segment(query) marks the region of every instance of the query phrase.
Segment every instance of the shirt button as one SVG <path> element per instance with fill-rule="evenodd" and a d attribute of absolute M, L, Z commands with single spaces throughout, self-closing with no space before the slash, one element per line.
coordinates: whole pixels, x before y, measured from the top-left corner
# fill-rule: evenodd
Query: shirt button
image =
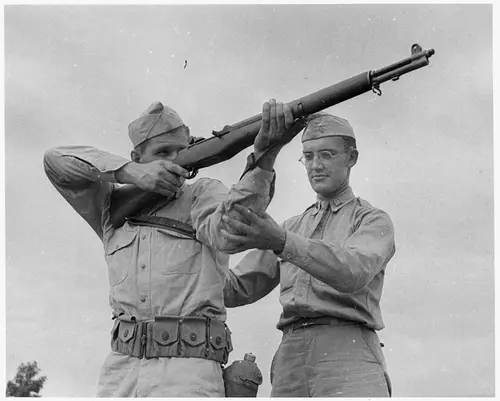
<path fill-rule="evenodd" d="M 144 296 L 141 296 L 140 300 L 142 301 L 140 302 L 145 302 L 146 300 L 146 296 L 142 295 Z"/>
<path fill-rule="evenodd" d="M 144 240 L 146 239 L 146 235 L 144 233 L 142 236 L 143 241 Z"/>
<path fill-rule="evenodd" d="M 192 333 L 190 334 L 190 338 L 192 341 L 196 341 L 197 337 L 198 336 L 194 333 Z"/>
<path fill-rule="evenodd" d="M 146 269 L 146 264 L 142 263 L 144 264 L 141 264 L 141 269 L 144 269 L 142 270 Z"/>

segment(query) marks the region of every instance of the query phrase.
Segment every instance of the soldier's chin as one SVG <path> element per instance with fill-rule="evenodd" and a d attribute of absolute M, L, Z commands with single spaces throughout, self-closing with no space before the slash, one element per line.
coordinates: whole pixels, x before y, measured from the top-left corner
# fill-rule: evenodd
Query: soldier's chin
<path fill-rule="evenodd" d="M 310 183 L 312 188 L 315 192 L 319 194 L 323 192 L 329 188 L 329 186 L 324 182 L 320 182 L 313 180 Z"/>

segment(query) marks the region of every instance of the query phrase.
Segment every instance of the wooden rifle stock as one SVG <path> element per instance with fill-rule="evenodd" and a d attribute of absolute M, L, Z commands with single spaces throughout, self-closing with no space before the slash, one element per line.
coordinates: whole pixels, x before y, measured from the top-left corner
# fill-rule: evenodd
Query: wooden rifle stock
<path fill-rule="evenodd" d="M 434 53 L 434 49 L 424 50 L 417 44 L 411 46 L 411 56 L 378 70 L 365 72 L 288 103 L 292 110 L 294 118 L 300 118 L 320 111 L 360 95 L 371 90 L 378 95 L 382 94 L 379 85 L 389 80 L 397 81 L 400 76 L 429 64 L 429 59 Z M 195 176 L 198 170 L 227 160 L 253 144 L 261 125 L 262 115 L 259 114 L 232 125 L 227 125 L 220 131 L 213 131 L 211 137 L 192 144 L 178 154 L 174 162 L 192 172 L 191 178 Z M 114 228 L 120 228 L 124 223 L 126 218 L 134 215 L 142 209 L 154 206 L 166 197 L 152 192 L 146 192 L 132 185 L 125 185 L 113 191 L 111 199 L 111 222 Z"/>

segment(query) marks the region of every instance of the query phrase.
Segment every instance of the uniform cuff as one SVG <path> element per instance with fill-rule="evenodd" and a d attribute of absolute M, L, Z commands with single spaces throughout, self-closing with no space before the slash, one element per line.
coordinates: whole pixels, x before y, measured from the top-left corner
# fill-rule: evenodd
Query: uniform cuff
<path fill-rule="evenodd" d="M 257 166 L 251 170 L 244 175 L 241 180 L 245 182 L 245 188 L 249 190 L 250 192 L 254 192 L 263 195 L 268 195 L 270 187 L 274 180 L 275 176 L 275 171 L 270 172 L 262 169 Z M 265 190 L 266 194 L 263 193 Z"/>
<path fill-rule="evenodd" d="M 310 259 L 308 256 L 308 245 L 307 243 L 308 239 L 300 236 L 292 232 L 287 230 L 285 244 L 282 252 L 276 255 L 283 260 L 291 263 L 297 266 L 302 267 L 307 265 Z"/>

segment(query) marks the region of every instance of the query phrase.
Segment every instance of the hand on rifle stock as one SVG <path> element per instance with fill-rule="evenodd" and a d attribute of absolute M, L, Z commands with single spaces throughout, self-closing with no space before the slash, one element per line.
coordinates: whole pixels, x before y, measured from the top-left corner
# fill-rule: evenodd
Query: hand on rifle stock
<path fill-rule="evenodd" d="M 138 163 L 132 162 L 125 165 L 115 173 L 116 179 L 121 183 L 134 185 L 145 191 L 158 193 L 166 196 L 170 198 L 174 196 L 182 185 L 189 174 L 187 170 L 178 165 L 166 160 L 157 160 L 147 163 Z"/>

